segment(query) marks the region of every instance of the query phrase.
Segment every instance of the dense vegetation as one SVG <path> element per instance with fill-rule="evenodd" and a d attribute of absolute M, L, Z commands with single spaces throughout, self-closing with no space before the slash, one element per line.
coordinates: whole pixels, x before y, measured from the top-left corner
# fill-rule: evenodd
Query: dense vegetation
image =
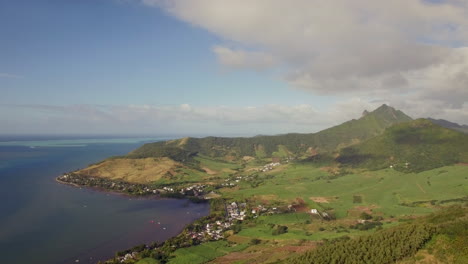
<path fill-rule="evenodd" d="M 222 158 L 228 156 L 235 158 L 241 158 L 245 156 L 250 156 L 259 158 L 272 157 L 286 157 L 290 156 L 303 157 L 313 156 L 322 152 L 330 152 L 340 148 L 366 140 L 379 134 L 391 125 L 412 120 L 407 115 L 388 106 L 384 105 L 374 111 L 365 115 L 357 120 L 352 120 L 331 128 L 312 134 L 302 134 L 294 133 L 272 136 L 259 136 L 248 138 L 225 138 L 219 137 L 191 138 L 146 144 L 128 155 L 131 158 L 158 157 L 170 157 L 178 161 L 188 159 L 198 153 L 209 157 Z"/>
<path fill-rule="evenodd" d="M 455 206 L 430 216 L 423 221 L 405 224 L 397 227 L 377 232 L 371 235 L 359 237 L 355 239 L 351 239 L 345 236 L 325 243 L 317 249 L 287 260 L 285 263 L 299 264 L 306 263 L 393 263 L 404 258 L 412 256 L 428 242 L 437 235 L 443 235 L 450 236 L 454 242 L 449 245 L 449 250 L 459 249 L 463 251 L 457 253 L 459 259 L 465 260 L 468 255 L 466 248 L 466 229 L 468 223 L 466 217 L 467 210 L 459 206 Z"/>
<path fill-rule="evenodd" d="M 432 121 L 421 119 L 413 121 L 403 113 L 385 105 L 366 115 L 357 120 L 352 120 L 331 128 L 312 134 L 288 134 L 273 136 L 258 136 L 250 138 L 223 138 L 219 137 L 189 138 L 147 144 L 129 154 L 127 158 L 168 157 L 177 161 L 194 164 L 193 156 L 201 155 L 218 159 L 239 160 L 246 156 L 254 157 L 258 159 L 275 157 L 282 158 L 292 157 L 320 164 L 329 164 L 337 162 L 345 166 L 357 167 L 375 170 L 390 167 L 407 172 L 417 172 L 462 162 L 468 162 L 468 135 L 437 125 Z M 331 157 L 337 150 L 340 154 L 336 161 Z"/>
<path fill-rule="evenodd" d="M 435 120 L 437 119 L 428 118 L 429 121 L 433 122 L 433 123 L 443 127 L 459 131 L 464 133 L 468 133 L 468 125 L 460 125 L 456 123 L 451 122 L 446 120 L 440 119 Z"/>
<path fill-rule="evenodd" d="M 400 171 L 417 172 L 452 164 L 459 163 L 468 162 L 468 135 L 456 131 L 441 127 L 425 119 L 420 119 L 410 122 L 398 124 L 389 128 L 382 134 L 359 144 L 343 149 L 337 159 L 341 164 L 357 167 L 362 167 L 370 169 L 379 169 L 391 167 Z"/>

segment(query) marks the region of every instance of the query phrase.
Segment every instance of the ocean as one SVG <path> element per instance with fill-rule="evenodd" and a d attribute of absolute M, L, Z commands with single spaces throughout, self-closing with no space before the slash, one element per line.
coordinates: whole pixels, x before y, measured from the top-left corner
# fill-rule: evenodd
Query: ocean
<path fill-rule="evenodd" d="M 10 264 L 19 263 L 51 264 L 80 263 L 92 263 L 112 257 L 116 251 L 126 249 L 139 244 L 165 240 L 178 234 L 184 226 L 209 213 L 209 204 L 194 204 L 187 200 L 167 199 L 159 199 L 155 197 L 138 198 L 83 188 L 77 188 L 57 183 L 54 178 L 63 173 L 78 169 L 111 156 L 126 154 L 146 142 L 161 140 L 157 138 L 121 138 L 117 139 L 105 138 L 25 138 L 0 138 L 0 254 L 1 262 Z"/>

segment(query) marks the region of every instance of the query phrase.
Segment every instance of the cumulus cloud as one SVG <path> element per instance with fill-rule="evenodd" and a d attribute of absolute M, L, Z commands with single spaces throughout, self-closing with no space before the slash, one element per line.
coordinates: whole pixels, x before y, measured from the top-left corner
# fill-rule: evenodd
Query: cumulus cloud
<path fill-rule="evenodd" d="M 335 0 L 331 1 L 295 0 L 142 0 L 145 4 L 163 9 L 175 17 L 197 27 L 205 29 L 220 37 L 228 44 L 221 44 L 212 49 L 221 64 L 237 68 L 257 68 L 277 66 L 281 69 L 284 80 L 294 87 L 311 91 L 317 94 L 355 96 L 363 98 L 392 100 L 393 105 L 410 105 L 416 101 L 429 104 L 437 102 L 440 114 L 465 109 L 468 96 L 467 70 L 468 58 L 468 2 L 464 0 L 433 1 L 429 0 L 397 0 L 387 1 L 365 0 Z"/>

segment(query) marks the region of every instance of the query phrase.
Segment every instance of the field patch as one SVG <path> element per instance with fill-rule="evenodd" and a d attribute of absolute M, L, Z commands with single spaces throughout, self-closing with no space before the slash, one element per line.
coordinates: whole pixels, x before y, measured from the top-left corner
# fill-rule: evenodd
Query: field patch
<path fill-rule="evenodd" d="M 336 198 L 332 197 L 334 198 L 326 197 L 309 197 L 309 199 L 317 203 L 330 203 L 330 200 L 334 200 Z"/>
<path fill-rule="evenodd" d="M 218 173 L 218 172 L 211 169 L 207 167 L 202 167 L 202 168 L 206 173 L 210 175 L 214 175 Z"/>
<path fill-rule="evenodd" d="M 349 210 L 348 211 L 348 215 L 354 217 L 358 217 L 363 213 L 372 214 L 374 209 L 378 208 L 379 207 L 375 205 L 371 205 L 369 206 L 357 206 Z"/>
<path fill-rule="evenodd" d="M 274 201 L 276 201 L 278 200 L 278 196 L 273 194 L 269 194 L 271 195 L 257 195 L 253 198 L 256 200 L 260 201 L 264 204 L 268 204 Z"/>
<path fill-rule="evenodd" d="M 214 242 L 209 242 L 199 245 L 187 248 L 181 248 L 176 250 L 173 254 L 174 258 L 167 263 L 172 264 L 194 264 L 205 263 L 214 259 L 232 252 L 240 251 L 245 249 L 249 246 L 244 244 L 236 245 L 232 245 L 225 241 L 218 241 Z"/>

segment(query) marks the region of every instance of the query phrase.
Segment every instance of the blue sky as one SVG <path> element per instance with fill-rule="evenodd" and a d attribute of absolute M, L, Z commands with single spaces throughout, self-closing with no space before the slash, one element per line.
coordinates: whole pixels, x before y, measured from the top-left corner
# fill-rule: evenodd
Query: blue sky
<path fill-rule="evenodd" d="M 460 75 L 468 64 L 468 59 L 459 64 L 455 58 L 465 58 L 466 52 L 466 5 L 442 1 L 415 2 L 407 13 L 397 11 L 406 2 L 398 0 L 393 4 L 369 4 L 368 0 L 359 0 L 354 7 L 341 0 L 331 4 L 298 0 L 285 5 L 284 1 L 142 0 L 42 0 L 17 0 L 0 3 L 0 134 L 68 133 L 127 134 L 271 134 L 289 132 L 313 132 L 358 116 L 366 108 L 370 110 L 385 102 L 416 116 L 434 116 L 462 122 L 468 119 L 466 84 Z M 320 18 L 321 14 L 334 13 L 338 18 Z M 454 73 L 450 78 L 440 77 L 446 71 Z M 347 32 L 354 32 L 355 36 L 348 36 Z"/>
<path fill-rule="evenodd" d="M 278 81 L 269 72 L 227 71 L 220 68 L 210 47 L 221 42 L 218 37 L 203 30 L 195 28 L 168 15 L 163 10 L 136 3 L 98 0 L 94 1 L 11 1 L 2 8 L 2 17 L 1 30 L 8 36 L 2 44 L 2 61 L 0 65 L 2 72 L 8 72 L 21 78 L 2 78 L 2 86 L 7 87 L 1 103 L 38 104 L 176 104 L 185 103 L 199 105 L 213 104 L 234 105 L 253 105 L 269 103 L 282 103 L 293 104 L 313 99 L 313 95 L 305 92 L 287 90 L 287 85 Z M 261 95 L 274 92 L 274 97 L 267 98 Z"/>

